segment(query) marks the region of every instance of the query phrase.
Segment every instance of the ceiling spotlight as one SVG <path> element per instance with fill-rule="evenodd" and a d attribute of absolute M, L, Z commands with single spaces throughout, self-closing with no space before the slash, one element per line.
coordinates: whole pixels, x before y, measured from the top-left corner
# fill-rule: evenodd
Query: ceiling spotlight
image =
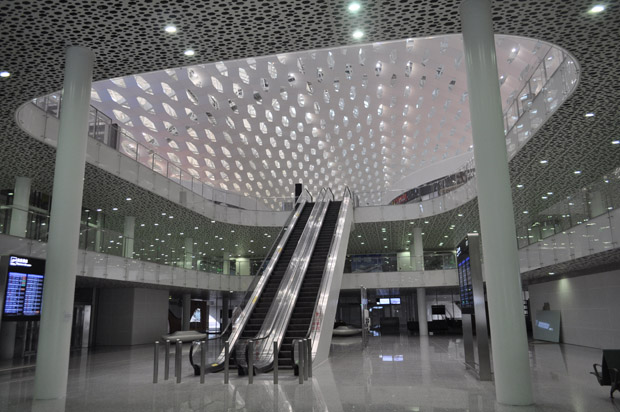
<path fill-rule="evenodd" d="M 126 200 L 126 201 L 130 201 L 133 199 L 131 197 L 127 197 Z"/>
<path fill-rule="evenodd" d="M 605 6 L 603 5 L 595 5 L 587 12 L 591 14 L 596 14 L 601 12 L 605 10 Z"/>
<path fill-rule="evenodd" d="M 364 33 L 360 30 L 355 30 L 352 35 L 354 39 L 361 39 L 364 35 Z"/>
<path fill-rule="evenodd" d="M 620 144 L 620 140 L 613 140 L 611 143 L 614 145 L 618 145 Z"/>
<path fill-rule="evenodd" d="M 519 184 L 515 187 L 519 188 L 523 188 L 525 186 L 523 184 Z"/>
<path fill-rule="evenodd" d="M 349 4 L 348 9 L 350 12 L 356 12 L 360 10 L 361 9 L 361 5 L 359 3 L 355 2 Z"/>
<path fill-rule="evenodd" d="M 177 32 L 177 28 L 176 27 L 172 25 L 169 25 L 165 27 L 165 31 L 168 33 L 175 33 Z"/>
<path fill-rule="evenodd" d="M 6 78 L 10 77 L 11 73 L 7 71 L 0 71 L 0 77 L 5 78 Z"/>
<path fill-rule="evenodd" d="M 195 55 L 195 51 L 191 49 L 189 49 L 184 51 L 184 55 L 190 57 Z"/>
<path fill-rule="evenodd" d="M 548 162 L 548 160 L 542 160 L 541 159 L 540 164 L 547 164 Z"/>
<path fill-rule="evenodd" d="M 586 112 L 585 117 L 594 117 L 595 115 L 595 113 L 591 112 L 587 113 Z"/>
<path fill-rule="evenodd" d="M 553 275 L 556 273 L 552 272 L 548 272 L 548 275 Z"/>
<path fill-rule="evenodd" d="M 575 176 L 576 175 L 580 175 L 582 172 L 579 170 L 575 170 L 577 171 L 574 171 Z"/>

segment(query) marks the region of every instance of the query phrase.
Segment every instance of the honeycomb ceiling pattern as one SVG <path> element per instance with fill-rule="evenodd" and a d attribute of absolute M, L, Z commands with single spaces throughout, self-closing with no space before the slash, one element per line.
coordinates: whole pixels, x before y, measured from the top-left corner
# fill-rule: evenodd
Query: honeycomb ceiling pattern
<path fill-rule="evenodd" d="M 34 188 L 50 194 L 53 175 L 54 149 L 27 136 L 15 123 L 14 114 L 18 106 L 29 99 L 61 89 L 65 47 L 72 45 L 91 46 L 97 58 L 94 81 L 177 67 L 353 44 L 351 33 L 358 28 L 365 32 L 362 42 L 380 42 L 461 32 L 457 2 L 450 0 L 422 0 L 414 2 L 360 1 L 362 8 L 357 14 L 348 13 L 346 1 L 317 1 L 295 0 L 278 3 L 278 8 L 267 2 L 253 1 L 199 3 L 186 0 L 155 0 L 148 2 L 109 0 L 48 0 L 44 2 L 16 0 L 0 4 L 0 32 L 4 43 L 0 51 L 0 69 L 11 71 L 11 78 L 0 78 L 0 169 L 0 182 L 3 187 L 11 188 L 17 175 L 32 176 Z M 579 86 L 573 94 L 510 162 L 516 224 L 524 223 L 546 210 L 552 202 L 577 192 L 584 186 L 598 179 L 620 164 L 620 147 L 609 144 L 620 137 L 620 93 L 615 85 L 620 75 L 620 31 L 620 8 L 616 2 L 609 2 L 605 11 L 597 16 L 586 13 L 593 3 L 585 0 L 557 3 L 528 0 L 501 0 L 492 3 L 495 33 L 535 38 L 557 45 L 574 55 L 582 69 Z M 424 229 L 425 235 L 440 237 L 454 233 L 442 247 L 452 248 L 463 233 L 477 229 L 478 212 L 475 200 L 458 209 L 429 219 L 431 230 Z M 111 184 L 120 193 L 134 191 L 133 186 L 110 175 L 101 181 L 101 172 L 87 164 L 84 193 L 95 204 L 112 204 L 108 197 Z M 156 197 L 131 206 L 133 215 L 151 217 L 151 209 L 159 209 L 164 200 Z M 368 233 L 380 233 L 383 223 L 356 225 L 356 231 L 367 227 Z M 165 24 L 175 24 L 179 30 L 174 36 L 164 33 Z M 391 250 L 402 250 L 407 246 L 395 239 Z M 193 58 L 182 55 L 188 47 L 197 51 Z M 554 191 L 554 197 L 544 200 L 541 195 Z M 428 238 L 429 249 L 439 243 Z M 584 118 L 586 112 L 595 112 L 595 117 Z M 578 176 L 573 173 L 576 167 L 584 172 Z M 540 164 L 541 159 L 550 159 L 547 164 Z"/>
<path fill-rule="evenodd" d="M 399 189 L 395 183 L 425 167 L 444 162 L 445 168 L 425 177 L 424 182 L 439 178 L 459 168 L 473 156 L 473 151 L 462 35 L 449 35 L 293 53 L 191 66 L 123 77 L 95 83 L 91 95 L 95 107 L 116 121 L 134 139 L 201 180 L 222 189 L 260 198 L 281 197 L 289 194 L 294 183 L 302 182 L 314 193 L 326 185 L 340 194 L 346 185 L 374 205 L 384 190 Z M 496 36 L 502 99 L 505 111 L 513 101 L 551 46 L 540 41 L 510 36 Z M 133 140 L 122 140 L 120 150 L 135 157 L 136 145 Z"/>

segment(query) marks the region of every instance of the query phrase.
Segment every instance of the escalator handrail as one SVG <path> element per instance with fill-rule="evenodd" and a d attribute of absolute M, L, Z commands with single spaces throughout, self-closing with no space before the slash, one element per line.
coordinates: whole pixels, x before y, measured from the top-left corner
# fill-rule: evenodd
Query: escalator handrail
<path fill-rule="evenodd" d="M 303 234 L 300 243 L 283 278 L 283 283 L 286 278 L 286 284 L 281 285 L 269 311 L 273 314 L 267 327 L 262 326 L 257 336 L 250 338 L 244 338 L 244 342 L 250 340 L 263 342 L 271 337 L 280 344 L 282 340 L 297 298 L 295 290 L 299 290 L 309 262 L 309 257 L 316 243 L 329 203 L 326 199 L 329 193 L 323 188 L 319 193 L 315 207 L 307 223 Z M 273 348 L 271 344 L 262 343 L 262 351 L 258 346 L 254 346 L 258 354 L 255 358 L 255 366 L 258 367 L 263 354 L 267 353 L 267 360 L 262 362 L 265 368 L 273 364 Z M 283 296 L 283 301 L 286 305 L 279 305 L 279 296 Z M 243 349 L 239 348 L 247 356 L 247 344 Z"/>
<path fill-rule="evenodd" d="M 307 203 L 305 197 L 300 196 L 299 201 L 299 206 L 292 212 L 286 231 L 282 230 L 284 232 L 267 266 L 260 277 L 245 306 L 236 319 L 231 320 L 232 330 L 229 340 L 229 348 L 232 351 L 240 336 L 261 294 L 263 289 L 272 273 L 289 236 L 298 220 L 298 219 Z M 224 359 L 224 351 L 222 350 L 215 363 L 220 365 Z"/>
<path fill-rule="evenodd" d="M 283 236 L 288 231 L 288 227 L 295 214 L 298 205 L 305 200 L 307 201 L 302 191 L 302 194 L 294 204 L 293 212 L 290 214 L 279 233 L 265 257 L 258 271 L 245 293 L 240 304 L 235 308 L 235 312 L 230 320 L 230 324 L 235 323 L 239 315 L 240 315 L 250 299 L 254 290 L 260 279 L 262 277 L 274 250 Z M 306 189 L 305 191 L 310 199 L 310 203 L 312 200 L 312 196 Z"/>
<path fill-rule="evenodd" d="M 334 232 L 333 240 L 329 250 L 322 279 L 317 296 L 312 316 L 308 330 L 305 336 L 306 339 L 311 338 L 311 353 L 315 353 L 318 345 L 318 339 L 314 338 L 317 332 L 312 328 L 320 320 L 316 318 L 324 312 L 324 306 L 328 303 L 324 300 L 328 297 L 328 291 L 331 286 L 331 280 L 333 273 L 330 277 L 328 271 L 333 271 L 333 266 L 335 261 L 330 262 L 330 257 L 335 256 L 338 252 L 342 238 L 342 233 L 345 221 L 345 217 L 349 206 L 353 204 L 354 196 L 348 186 L 345 187 L 343 198 Z M 324 297 L 323 301 L 317 297 Z"/>

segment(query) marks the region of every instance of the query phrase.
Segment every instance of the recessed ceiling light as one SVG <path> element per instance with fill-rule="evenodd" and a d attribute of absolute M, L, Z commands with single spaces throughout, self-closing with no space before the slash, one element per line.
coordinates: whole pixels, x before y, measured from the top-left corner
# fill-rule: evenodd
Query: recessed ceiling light
<path fill-rule="evenodd" d="M 595 5 L 587 12 L 591 14 L 596 14 L 601 12 L 605 10 L 605 6 L 603 5 Z"/>
<path fill-rule="evenodd" d="M 522 212 L 525 214 L 527 214 L 530 213 L 526 210 Z"/>
<path fill-rule="evenodd" d="M 191 49 L 189 49 L 184 51 L 184 55 L 190 57 L 195 55 L 195 51 Z"/>
<path fill-rule="evenodd" d="M 547 192 L 547 195 L 553 195 L 553 192 Z"/>
<path fill-rule="evenodd" d="M 1 71 L 0 72 L 0 77 L 5 78 L 6 78 L 10 77 L 11 73 L 7 71 L 3 71 L 5 70 Z"/>
<path fill-rule="evenodd" d="M 112 209 L 113 211 L 117 211 L 119 209 L 117 207 L 113 207 Z"/>
<path fill-rule="evenodd" d="M 348 9 L 350 12 L 356 12 L 360 10 L 361 9 L 361 5 L 359 3 L 355 2 L 349 4 Z"/>
<path fill-rule="evenodd" d="M 540 197 L 544 200 L 549 199 L 547 198 L 549 197 L 545 196 Z"/>
<path fill-rule="evenodd" d="M 519 188 L 523 188 L 525 186 L 523 184 L 519 184 L 515 187 Z"/>
<path fill-rule="evenodd" d="M 172 25 L 169 25 L 165 27 L 165 31 L 168 33 L 175 33 L 177 32 L 177 28 L 176 27 Z"/>
<path fill-rule="evenodd" d="M 548 272 L 548 275 L 553 275 L 556 273 L 552 272 Z"/>
<path fill-rule="evenodd" d="M 99 208 L 95 210 L 98 212 L 101 212 L 102 210 L 103 209 Z"/>
<path fill-rule="evenodd" d="M 586 112 L 585 117 L 594 117 L 595 115 L 595 113 L 591 112 L 587 113 Z"/>
<path fill-rule="evenodd" d="M 126 200 L 126 201 L 130 201 L 133 199 L 131 197 L 127 197 Z"/>
<path fill-rule="evenodd" d="M 547 164 L 548 162 L 548 160 L 542 160 L 541 159 L 540 164 Z"/>
<path fill-rule="evenodd" d="M 355 30 L 352 35 L 354 39 L 361 39 L 364 35 L 364 33 L 360 30 Z"/>
<path fill-rule="evenodd" d="M 620 140 L 613 140 L 611 143 L 614 145 L 618 145 L 620 144 Z"/>
<path fill-rule="evenodd" d="M 580 170 L 576 170 L 575 172 L 574 170 L 574 174 L 578 175 L 582 173 Z"/>

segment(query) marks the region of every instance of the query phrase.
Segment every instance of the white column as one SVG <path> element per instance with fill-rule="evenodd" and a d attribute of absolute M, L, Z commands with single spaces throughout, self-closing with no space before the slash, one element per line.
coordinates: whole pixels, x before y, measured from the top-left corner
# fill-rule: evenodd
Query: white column
<path fill-rule="evenodd" d="M 28 215 L 31 186 L 31 179 L 27 177 L 16 177 L 15 187 L 13 193 L 13 206 L 11 216 L 9 234 L 13 236 L 25 237 L 28 223 Z"/>
<path fill-rule="evenodd" d="M 94 251 L 97 252 L 102 252 L 103 233 L 102 231 L 104 223 L 104 214 L 101 212 L 97 212 L 96 230 L 95 237 L 95 242 Z"/>
<path fill-rule="evenodd" d="M 230 274 L 230 260 L 231 254 L 229 253 L 224 253 L 223 258 L 223 274 L 228 275 Z"/>
<path fill-rule="evenodd" d="M 182 330 L 186 331 L 190 330 L 191 308 L 191 293 L 185 293 L 182 297 Z"/>
<path fill-rule="evenodd" d="M 184 267 L 187 269 L 192 269 L 193 265 L 193 239 L 191 238 L 185 238 L 184 241 Z"/>
<path fill-rule="evenodd" d="M 34 399 L 57 399 L 66 397 L 74 293 L 77 270 L 79 234 L 88 126 L 88 117 L 94 55 L 90 49 L 83 47 L 71 47 L 67 49 L 64 75 L 63 94 L 54 176 L 46 268 L 34 387 Z"/>
<path fill-rule="evenodd" d="M 419 329 L 419 336 L 428 336 L 428 327 L 426 295 L 426 288 L 416 288 L 417 298 L 418 317 Z"/>
<path fill-rule="evenodd" d="M 413 241 L 410 247 L 410 255 L 412 270 L 415 271 L 424 271 L 423 245 L 422 234 L 422 228 L 413 228 Z"/>
<path fill-rule="evenodd" d="M 129 258 L 133 258 L 134 249 L 135 227 L 135 217 L 131 216 L 126 216 L 124 220 L 123 246 L 124 244 L 123 256 Z"/>
<path fill-rule="evenodd" d="M 460 8 L 468 83 L 469 102 L 473 136 L 482 242 L 485 262 L 487 291 L 488 295 L 496 396 L 498 403 L 512 405 L 532 405 L 532 394 L 527 341 L 523 311 L 516 234 L 503 121 L 491 10 L 489 0 L 463 0 Z"/>

